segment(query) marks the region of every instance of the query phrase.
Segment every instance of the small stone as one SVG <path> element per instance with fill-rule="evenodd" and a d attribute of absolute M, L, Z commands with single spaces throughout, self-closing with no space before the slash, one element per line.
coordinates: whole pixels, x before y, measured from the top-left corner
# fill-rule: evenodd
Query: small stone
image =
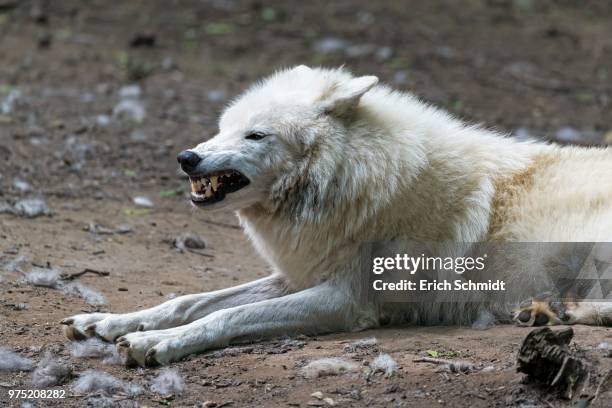
<path fill-rule="evenodd" d="M 338 52 L 344 50 L 350 44 L 346 41 L 335 37 L 326 37 L 315 43 L 313 48 L 317 53 L 326 54 L 330 54 Z"/>
<path fill-rule="evenodd" d="M 221 90 L 212 90 L 208 92 L 207 93 L 207 97 L 209 101 L 214 102 L 221 102 L 225 100 L 225 92 Z"/>
<path fill-rule="evenodd" d="M 330 406 L 335 406 L 336 404 L 336 403 L 332 398 L 328 397 L 327 397 L 322 400 Z"/>
<path fill-rule="evenodd" d="M 133 198 L 133 201 L 135 205 L 147 208 L 152 208 L 154 205 L 152 201 L 147 197 L 143 196 L 138 196 Z"/>
<path fill-rule="evenodd" d="M 19 191 L 23 193 L 24 193 L 30 190 L 31 189 L 30 184 L 18 178 L 15 178 L 13 182 L 13 186 Z"/>
<path fill-rule="evenodd" d="M 324 398 L 324 394 L 320 391 L 316 391 L 311 394 L 311 397 L 313 397 L 317 399 L 322 400 Z"/>
<path fill-rule="evenodd" d="M 385 61 L 392 57 L 393 55 L 393 50 L 390 46 L 384 46 L 377 49 L 375 55 L 378 61 Z"/>

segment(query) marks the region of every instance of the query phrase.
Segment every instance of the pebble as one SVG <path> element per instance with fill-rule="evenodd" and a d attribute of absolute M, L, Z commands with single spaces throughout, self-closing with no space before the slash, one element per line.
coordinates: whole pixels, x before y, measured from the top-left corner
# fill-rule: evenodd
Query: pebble
<path fill-rule="evenodd" d="M 147 197 L 143 196 L 138 196 L 133 198 L 133 202 L 135 205 L 147 208 L 152 208 L 154 205 L 152 201 Z"/>
<path fill-rule="evenodd" d="M 321 400 L 324 398 L 324 394 L 320 391 L 316 391 L 311 394 L 311 397 Z"/>
<path fill-rule="evenodd" d="M 19 191 L 23 193 L 27 192 L 31 189 L 30 184 L 18 178 L 15 178 L 13 182 L 13 186 Z"/>

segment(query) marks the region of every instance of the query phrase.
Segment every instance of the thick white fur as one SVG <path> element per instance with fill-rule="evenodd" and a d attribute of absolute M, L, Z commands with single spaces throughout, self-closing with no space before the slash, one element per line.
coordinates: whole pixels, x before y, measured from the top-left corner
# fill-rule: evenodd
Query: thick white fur
<path fill-rule="evenodd" d="M 249 178 L 252 184 L 204 210 L 234 209 L 253 244 L 274 269 L 274 276 L 230 289 L 180 297 L 153 308 L 128 314 L 78 315 L 65 320 L 67 335 L 74 339 L 96 334 L 110 341 L 119 338 L 118 346 L 131 362 L 141 364 L 165 364 L 190 354 L 241 340 L 301 332 L 315 333 L 376 327 L 384 316 L 423 323 L 463 323 L 479 309 L 465 299 L 465 305 L 405 305 L 388 310 L 375 301 L 364 303 L 357 294 L 363 289 L 359 251 L 362 243 L 392 240 L 412 240 L 433 242 L 522 241 L 610 241 L 612 237 L 612 184 L 612 154 L 606 149 L 563 148 L 531 142 L 521 142 L 480 127 L 469 126 L 408 94 L 377 84 L 376 77 L 355 77 L 343 70 L 313 69 L 302 66 L 279 72 L 252 87 L 229 106 L 221 118 L 218 135 L 192 149 L 202 157 L 197 173 L 236 169 Z M 536 270 L 526 275 L 501 269 L 497 278 L 543 284 Z M 590 309 L 577 313 L 572 322 L 594 323 Z M 507 304 L 514 304 L 527 296 L 520 289 L 506 295 Z M 253 130 L 269 135 L 255 142 L 244 137 Z M 612 309 L 604 304 L 597 311 L 610 314 Z"/>

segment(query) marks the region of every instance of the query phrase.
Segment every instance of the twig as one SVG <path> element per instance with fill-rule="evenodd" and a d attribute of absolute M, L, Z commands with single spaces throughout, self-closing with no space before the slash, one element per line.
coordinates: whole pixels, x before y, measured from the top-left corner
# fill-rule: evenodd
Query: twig
<path fill-rule="evenodd" d="M 87 273 L 90 273 L 95 274 L 99 276 L 109 276 L 109 272 L 107 271 L 101 271 L 89 268 L 85 268 L 85 269 L 79 272 L 74 273 L 70 274 L 62 274 L 61 277 L 64 280 L 74 280 L 74 279 L 83 275 Z"/>
<path fill-rule="evenodd" d="M 598 397 L 604 384 L 608 383 L 611 378 L 612 380 L 612 372 L 608 371 L 598 385 L 593 398 L 591 402 L 595 401 Z M 607 388 L 610 384 L 607 384 L 606 387 Z"/>
<path fill-rule="evenodd" d="M 193 253 L 202 256 L 212 258 L 214 258 L 214 255 L 201 252 L 197 251 L 193 249 L 187 248 L 185 248 L 185 250 L 191 253 Z"/>
<path fill-rule="evenodd" d="M 412 361 L 418 363 L 424 362 L 428 363 L 444 365 L 453 364 L 454 362 L 450 360 L 434 358 L 426 357 L 423 357 L 415 359 Z"/>

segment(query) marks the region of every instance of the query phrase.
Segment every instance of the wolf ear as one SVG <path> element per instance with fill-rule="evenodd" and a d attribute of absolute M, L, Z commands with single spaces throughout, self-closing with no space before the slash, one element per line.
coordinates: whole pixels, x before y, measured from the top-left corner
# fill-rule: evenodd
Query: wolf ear
<path fill-rule="evenodd" d="M 362 96 L 378 83 L 379 79 L 375 76 L 362 76 L 348 81 L 337 84 L 322 101 L 322 107 L 324 112 L 332 115 L 341 117 L 351 113 L 357 107 Z"/>

